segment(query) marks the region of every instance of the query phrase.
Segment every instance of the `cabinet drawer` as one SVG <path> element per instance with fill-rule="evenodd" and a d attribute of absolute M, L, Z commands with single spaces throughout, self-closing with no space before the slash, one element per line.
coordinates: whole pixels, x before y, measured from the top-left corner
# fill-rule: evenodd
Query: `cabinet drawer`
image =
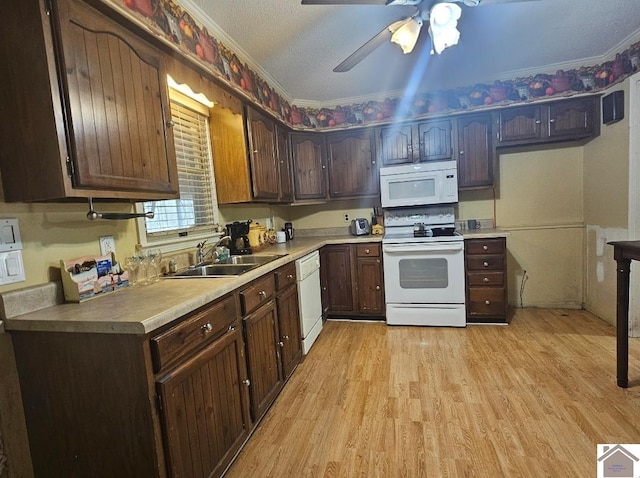
<path fill-rule="evenodd" d="M 467 271 L 493 270 L 504 270 L 504 256 L 498 255 L 480 255 L 476 256 L 467 256 Z"/>
<path fill-rule="evenodd" d="M 471 272 L 467 273 L 467 286 L 497 286 L 502 287 L 504 284 L 504 272 L 500 271 L 488 271 L 484 272 Z"/>
<path fill-rule="evenodd" d="M 471 287 L 469 290 L 469 300 L 467 304 L 466 303 L 468 316 L 483 316 L 504 317 L 505 313 L 505 292 L 504 288 L 479 288 Z"/>
<path fill-rule="evenodd" d="M 211 306 L 185 319 L 177 325 L 151 339 L 151 349 L 153 360 L 154 372 L 157 372 L 183 357 L 195 351 L 223 334 L 233 326 L 234 322 L 238 316 L 235 297 L 231 295 L 216 302 Z"/>
<path fill-rule="evenodd" d="M 295 283 L 297 278 L 296 274 L 296 270 L 295 263 L 291 261 L 291 263 L 280 268 L 275 272 L 276 288 L 279 291 L 283 289 L 289 285 Z"/>
<path fill-rule="evenodd" d="M 380 244 L 362 244 L 356 246 L 356 253 L 357 257 L 380 257 L 381 251 Z"/>
<path fill-rule="evenodd" d="M 275 294 L 276 289 L 275 276 L 274 274 L 269 274 L 251 283 L 251 285 L 240 292 L 240 298 L 242 306 L 242 315 L 244 316 L 272 298 Z"/>
<path fill-rule="evenodd" d="M 485 254 L 504 254 L 505 250 L 505 242 L 504 238 L 490 238 L 486 239 L 474 239 L 465 241 L 465 250 L 468 255 Z"/>

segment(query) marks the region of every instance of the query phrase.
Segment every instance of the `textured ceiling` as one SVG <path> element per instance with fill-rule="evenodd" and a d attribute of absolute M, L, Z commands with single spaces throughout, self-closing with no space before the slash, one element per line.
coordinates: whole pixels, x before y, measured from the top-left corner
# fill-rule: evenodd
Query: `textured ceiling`
<path fill-rule="evenodd" d="M 392 22 L 409 15 L 415 10 L 411 7 L 358 5 L 301 5 L 299 0 L 181 0 L 181 4 L 212 29 L 212 33 L 235 50 L 243 60 L 262 69 L 265 79 L 281 89 L 281 93 L 299 105 L 314 103 L 335 104 L 364 98 L 383 97 L 411 86 L 423 91 L 462 86 L 542 72 L 553 73 L 558 69 L 600 63 L 620 48 L 640 40 L 640 0 L 547 0 L 465 7 L 458 25 L 461 32 L 460 44 L 432 57 L 425 27 L 413 53 L 405 56 L 396 45 L 385 44 L 347 73 L 334 73 L 332 69 L 370 38 Z"/>

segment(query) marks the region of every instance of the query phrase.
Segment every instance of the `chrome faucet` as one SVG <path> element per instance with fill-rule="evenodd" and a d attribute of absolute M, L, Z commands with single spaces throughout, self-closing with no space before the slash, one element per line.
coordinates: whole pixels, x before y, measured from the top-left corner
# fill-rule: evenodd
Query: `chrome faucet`
<path fill-rule="evenodd" d="M 197 244 L 197 248 L 196 255 L 197 265 L 202 264 L 208 256 L 215 253 L 216 249 L 222 242 L 231 240 L 230 236 L 227 235 L 220 238 L 215 244 L 216 245 L 210 246 L 205 252 L 205 244 L 207 243 L 207 239 Z"/>

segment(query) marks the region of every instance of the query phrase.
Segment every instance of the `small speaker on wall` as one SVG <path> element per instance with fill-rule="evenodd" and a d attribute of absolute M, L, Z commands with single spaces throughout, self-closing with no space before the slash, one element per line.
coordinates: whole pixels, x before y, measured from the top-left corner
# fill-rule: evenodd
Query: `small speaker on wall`
<path fill-rule="evenodd" d="M 616 91 L 602 98 L 602 107 L 603 123 L 607 125 L 612 124 L 623 119 L 624 117 L 624 91 L 620 90 L 621 91 Z"/>

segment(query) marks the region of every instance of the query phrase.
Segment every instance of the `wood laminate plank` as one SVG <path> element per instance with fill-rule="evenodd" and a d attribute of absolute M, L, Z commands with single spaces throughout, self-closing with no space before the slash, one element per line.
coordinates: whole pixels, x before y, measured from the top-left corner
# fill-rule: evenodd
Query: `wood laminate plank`
<path fill-rule="evenodd" d="M 623 390 L 616 386 L 615 329 L 587 312 L 578 310 L 517 309 L 509 326 L 474 326 L 463 329 L 389 326 L 379 323 L 328 321 L 318 341 L 294 374 L 226 476 L 295 477 L 508 476 L 592 476 L 596 466 L 596 443 L 640 443 L 640 383 Z M 640 341 L 630 340 L 630 368 L 634 377 L 640 375 Z"/>

